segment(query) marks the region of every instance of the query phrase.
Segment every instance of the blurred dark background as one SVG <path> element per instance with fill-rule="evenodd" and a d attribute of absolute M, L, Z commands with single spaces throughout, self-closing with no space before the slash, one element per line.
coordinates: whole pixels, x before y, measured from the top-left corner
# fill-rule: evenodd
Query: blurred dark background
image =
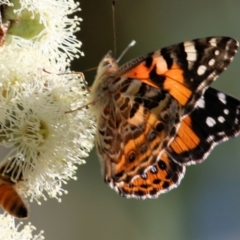
<path fill-rule="evenodd" d="M 79 167 L 77 181 L 70 181 L 65 187 L 70 193 L 62 197 L 62 204 L 52 199 L 39 206 L 35 203 L 30 205 L 31 211 L 31 216 L 29 220 L 39 230 L 44 229 L 46 240 L 81 240 L 123 240 L 127 239 L 136 240 L 155 240 L 159 239 L 168 240 L 236 240 L 240 238 L 240 137 L 216 147 L 205 163 L 196 166 L 188 167 L 186 175 L 181 184 L 178 188 L 166 194 L 162 195 L 156 200 L 130 200 L 120 197 L 103 182 L 98 158 L 94 148 L 86 164 Z M 204 0 L 200 1 L 184 0 L 178 1 L 160 0 L 118 0 L 116 10 L 116 26 L 118 55 L 134 39 L 137 43 L 124 57 L 123 62 L 156 49 L 186 40 L 202 37 L 218 35 L 227 35 L 240 40 L 240 0 Z M 100 60 L 108 50 L 113 49 L 113 41 L 111 0 L 80 0 L 82 11 L 80 15 L 83 19 L 78 37 L 83 43 L 81 50 L 87 55 L 74 62 L 73 70 L 78 71 L 97 66 Z M 226 72 L 224 72 L 213 86 L 239 98 L 240 98 L 240 54 L 235 59 Z M 95 73 L 86 73 L 87 81 L 91 84 Z"/>

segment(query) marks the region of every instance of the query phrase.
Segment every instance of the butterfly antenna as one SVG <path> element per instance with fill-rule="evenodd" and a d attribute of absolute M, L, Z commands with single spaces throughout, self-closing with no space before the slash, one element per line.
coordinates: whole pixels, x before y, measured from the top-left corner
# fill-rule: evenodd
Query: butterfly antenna
<path fill-rule="evenodd" d="M 113 29 L 113 33 L 114 49 L 114 56 L 116 56 L 117 49 L 116 36 L 116 25 L 115 10 L 116 0 L 113 0 L 112 3 L 112 15 Z"/>
<path fill-rule="evenodd" d="M 137 41 L 133 40 L 131 42 L 125 49 L 118 58 L 116 62 L 118 63 L 128 50 L 136 44 L 136 42 Z"/>
<path fill-rule="evenodd" d="M 89 68 L 82 71 L 84 73 L 85 72 L 89 72 L 95 70 L 97 70 L 98 67 L 91 67 L 93 68 Z"/>

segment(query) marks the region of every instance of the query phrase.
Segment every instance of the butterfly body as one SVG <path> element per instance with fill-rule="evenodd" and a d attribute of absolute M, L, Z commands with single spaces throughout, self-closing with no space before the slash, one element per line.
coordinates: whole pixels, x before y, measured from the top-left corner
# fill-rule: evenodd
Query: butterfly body
<path fill-rule="evenodd" d="M 209 38 L 198 39 L 171 46 L 145 55 L 129 62 L 120 67 L 109 52 L 99 64 L 96 78 L 91 89 L 91 101 L 95 103 L 91 108 L 97 120 L 96 147 L 102 162 L 104 179 L 110 186 L 123 196 L 139 198 L 153 198 L 177 186 L 180 182 L 185 172 L 185 166 L 202 161 L 216 144 L 238 134 L 240 129 L 239 120 L 239 110 L 240 102 L 229 96 L 212 90 L 206 91 L 211 83 L 227 66 L 236 52 L 238 44 L 234 39 L 226 37 L 213 37 Z M 215 112 L 213 117 L 210 109 L 214 106 L 215 102 L 221 105 L 221 110 Z M 228 100 L 233 104 L 232 109 L 220 103 Z M 214 102 L 209 104 L 208 98 Z M 212 135 L 207 133 L 212 131 Z"/>

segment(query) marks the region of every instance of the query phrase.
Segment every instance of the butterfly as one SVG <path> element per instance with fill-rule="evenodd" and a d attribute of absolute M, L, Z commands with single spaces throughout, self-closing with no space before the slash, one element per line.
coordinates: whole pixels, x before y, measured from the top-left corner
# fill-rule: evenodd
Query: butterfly
<path fill-rule="evenodd" d="M 119 67 L 111 52 L 106 55 L 99 64 L 95 80 L 91 88 L 90 99 L 93 104 L 90 108 L 96 118 L 96 148 L 102 163 L 104 179 L 107 184 L 121 195 L 130 198 L 155 198 L 179 185 L 185 173 L 186 166 L 202 162 L 217 144 L 239 134 L 240 130 L 240 101 L 228 95 L 209 86 L 228 65 L 237 51 L 238 43 L 235 39 L 228 37 L 208 37 L 184 42 L 152 52 L 137 58 Z"/>

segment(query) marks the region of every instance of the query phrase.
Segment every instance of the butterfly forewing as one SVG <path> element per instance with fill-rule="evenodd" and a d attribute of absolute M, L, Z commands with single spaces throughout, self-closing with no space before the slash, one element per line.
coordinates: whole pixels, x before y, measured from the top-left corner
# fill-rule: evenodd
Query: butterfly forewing
<path fill-rule="evenodd" d="M 106 55 L 99 65 L 97 75 L 91 90 L 91 101 L 97 100 L 92 108 L 97 120 L 97 128 L 96 141 L 98 152 L 103 164 L 103 172 L 105 181 L 122 196 L 140 198 L 155 197 L 175 187 L 180 183 L 185 171 L 185 165 L 201 162 L 216 144 L 238 134 L 240 127 L 239 120 L 239 101 L 229 96 L 208 87 L 229 64 L 237 50 L 238 44 L 236 40 L 228 37 L 210 37 L 185 42 L 150 53 L 131 61 L 119 68 L 110 53 Z"/>
<path fill-rule="evenodd" d="M 123 71 L 123 75 L 129 78 L 138 79 L 138 80 L 155 87 L 168 92 L 178 101 L 181 106 L 184 106 L 184 114 L 189 113 L 194 107 L 197 101 L 201 96 L 206 88 L 215 80 L 222 71 L 224 71 L 232 59 L 236 52 L 238 47 L 238 42 L 234 39 L 227 37 L 208 37 L 210 38 L 197 39 L 185 42 L 168 47 L 162 49 L 149 54 L 147 56 L 139 58 L 139 62 L 134 59 L 134 67 L 131 68 L 131 62 L 126 65 L 129 67 L 123 66 L 117 71 L 119 72 Z M 137 62 L 139 64 L 135 66 Z"/>

